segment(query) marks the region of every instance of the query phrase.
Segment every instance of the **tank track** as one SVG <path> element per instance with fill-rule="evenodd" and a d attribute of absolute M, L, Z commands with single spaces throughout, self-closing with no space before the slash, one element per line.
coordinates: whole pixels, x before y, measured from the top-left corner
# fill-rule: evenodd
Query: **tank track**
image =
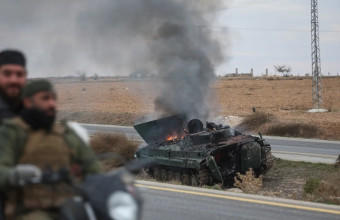
<path fill-rule="evenodd" d="M 263 173 L 264 174 L 268 172 L 273 166 L 275 162 L 275 160 L 276 158 L 272 155 L 271 151 L 270 151 L 266 153 L 266 167 Z"/>
<path fill-rule="evenodd" d="M 200 167 L 198 173 L 198 177 L 200 185 L 200 186 L 207 185 L 211 185 L 211 178 L 209 169 L 205 165 Z"/>
<path fill-rule="evenodd" d="M 195 186 L 199 186 L 201 185 L 200 178 L 195 172 L 191 171 L 176 171 L 168 170 L 167 168 L 158 166 L 154 166 L 154 167 L 149 168 L 147 174 L 152 177 L 158 181 L 164 182 L 169 181 L 174 181 L 179 182 L 183 185 Z"/>

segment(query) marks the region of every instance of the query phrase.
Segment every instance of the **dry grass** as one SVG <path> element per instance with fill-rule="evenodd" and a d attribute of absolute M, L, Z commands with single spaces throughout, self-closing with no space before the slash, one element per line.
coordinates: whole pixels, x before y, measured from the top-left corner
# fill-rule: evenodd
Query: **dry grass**
<path fill-rule="evenodd" d="M 335 168 L 340 168 L 340 153 L 335 163 Z"/>
<path fill-rule="evenodd" d="M 131 125 L 135 123 L 137 119 L 141 117 L 141 115 L 130 113 L 117 113 L 105 112 L 98 114 L 88 111 L 77 112 L 67 111 L 59 111 L 58 113 L 58 117 L 60 120 L 67 119 L 72 119 L 81 122 L 93 124 L 104 124 L 127 125 Z"/>
<path fill-rule="evenodd" d="M 258 129 L 263 125 L 269 123 L 273 121 L 275 121 L 275 117 L 271 114 L 262 112 L 256 112 L 245 117 L 241 123 L 239 124 L 238 129 L 242 130 L 243 131 L 252 131 Z"/>
<path fill-rule="evenodd" d="M 290 122 L 290 123 L 277 122 L 277 123 L 272 124 L 267 127 L 264 132 L 264 134 L 269 135 L 278 136 L 295 137 L 312 138 L 316 137 L 318 133 L 318 129 L 315 125 L 311 124 L 301 123 Z"/>
<path fill-rule="evenodd" d="M 305 190 L 306 195 L 305 196 L 307 200 L 318 202 L 328 203 L 333 204 L 340 205 L 340 169 L 338 173 L 336 173 L 327 175 L 323 180 L 319 180 L 318 184 L 314 183 L 313 187 L 307 187 L 311 185 L 310 180 L 310 179 L 306 181 L 305 189 L 309 189 L 310 190 Z"/>
<path fill-rule="evenodd" d="M 128 139 L 125 135 L 121 134 L 100 133 L 95 135 L 91 139 L 91 145 L 94 151 L 102 160 L 105 170 L 109 170 L 116 167 L 121 166 L 125 163 L 133 159 L 133 157 L 138 145 L 132 140 Z"/>
<path fill-rule="evenodd" d="M 217 105 L 212 105 L 212 109 L 216 111 L 216 116 L 236 116 L 243 117 L 251 114 L 253 106 L 258 111 L 265 112 L 271 114 L 280 121 L 285 122 L 290 121 L 309 124 L 314 124 L 320 131 L 315 138 L 326 139 L 340 139 L 340 77 L 330 78 L 324 76 L 323 81 L 324 107 L 332 111 L 327 113 L 306 113 L 312 106 L 311 86 L 312 82 L 310 78 L 304 78 L 301 80 L 290 78 L 277 77 L 270 80 L 255 78 L 241 80 L 237 79 L 229 80 L 222 78 L 211 84 L 212 93 L 217 95 L 211 97 Z M 155 111 L 154 102 L 161 84 L 156 80 L 151 80 L 129 81 L 125 79 L 116 80 L 106 79 L 102 79 L 98 81 L 76 82 L 60 81 L 56 84 L 59 100 L 59 110 L 63 112 L 63 116 L 80 122 L 84 122 L 125 125 L 132 125 L 141 116 L 154 113 Z"/>
<path fill-rule="evenodd" d="M 283 122 L 275 118 L 273 114 L 262 112 L 256 112 L 245 117 L 242 122 L 238 125 L 237 129 L 243 131 L 249 132 L 250 131 L 254 132 L 263 131 L 264 134 L 269 135 L 276 136 L 297 137 L 312 138 L 316 137 L 320 133 L 318 127 L 313 124 L 309 124 L 300 122 Z"/>
<path fill-rule="evenodd" d="M 311 196 L 315 194 L 305 193 L 308 192 L 316 192 L 319 187 L 325 182 L 332 182 L 336 184 L 336 179 L 339 181 L 340 175 L 340 168 L 336 168 L 334 165 L 317 163 L 299 162 L 277 159 L 274 166 L 263 177 L 263 190 L 260 194 L 300 200 L 321 201 L 327 201 L 324 200 L 317 199 L 321 197 Z M 326 185 L 324 185 L 324 190 L 326 190 Z M 333 181 L 332 178 L 335 178 Z"/>
<path fill-rule="evenodd" d="M 256 178 L 256 177 L 253 170 L 250 168 L 251 169 L 244 174 L 237 173 L 237 175 L 234 179 L 235 181 L 234 186 L 241 189 L 242 191 L 246 193 L 255 194 L 259 192 L 262 188 L 263 185 L 262 176 L 258 177 L 260 178 Z"/>
<path fill-rule="evenodd" d="M 304 77 L 282 77 L 274 76 L 272 77 L 264 77 L 261 79 L 269 80 L 267 81 L 280 80 L 304 80 Z"/>

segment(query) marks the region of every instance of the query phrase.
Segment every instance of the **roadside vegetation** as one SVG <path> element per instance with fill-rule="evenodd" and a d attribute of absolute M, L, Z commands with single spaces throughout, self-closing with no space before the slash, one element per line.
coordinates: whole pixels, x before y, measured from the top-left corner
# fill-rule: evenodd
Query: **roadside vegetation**
<path fill-rule="evenodd" d="M 255 175 L 254 171 L 251 169 L 244 174 L 237 173 L 237 175 L 234 179 L 235 183 L 234 184 L 235 187 L 241 189 L 243 192 L 251 194 L 255 194 L 259 193 L 263 186 L 263 177 L 262 175 L 257 178 Z"/>
<path fill-rule="evenodd" d="M 316 138 L 319 131 L 317 127 L 315 125 L 311 124 L 304 123 L 290 122 L 278 122 L 276 123 L 271 124 L 265 129 L 264 134 L 269 135 L 275 136 L 290 137 L 297 137 L 310 138 Z"/>
<path fill-rule="evenodd" d="M 244 174 L 236 174 L 234 187 L 239 188 L 242 192 L 252 194 L 258 194 L 268 196 L 318 202 L 340 205 L 340 167 L 337 165 L 289 161 L 285 160 L 277 159 L 276 163 L 272 169 L 265 175 L 258 178 L 255 177 L 254 173 L 251 169 Z M 232 189 L 226 189 L 229 191 L 235 191 Z"/>
<path fill-rule="evenodd" d="M 338 167 L 338 173 L 331 174 L 327 174 L 323 179 L 319 178 L 312 177 L 308 178 L 304 187 L 304 196 L 307 200 L 316 202 L 320 202 L 340 205 L 340 170 Z"/>
<path fill-rule="evenodd" d="M 246 116 L 242 121 L 236 128 L 242 131 L 253 131 L 257 130 L 263 126 L 270 123 L 274 122 L 277 120 L 272 114 L 261 112 L 257 112 Z"/>
<path fill-rule="evenodd" d="M 246 132 L 257 132 L 261 131 L 263 134 L 268 135 L 274 136 L 291 137 L 312 138 L 316 138 L 320 132 L 317 126 L 313 124 L 304 123 L 300 122 L 288 121 L 281 121 L 271 114 L 263 112 L 257 112 L 246 116 L 243 120 L 236 128 L 240 130 Z"/>
<path fill-rule="evenodd" d="M 265 195 L 274 196 L 293 199 L 327 203 L 336 204 L 340 204 L 340 167 L 333 164 L 310 163 L 306 162 L 299 162 L 277 159 L 275 164 L 263 178 L 263 185 L 262 194 Z"/>
<path fill-rule="evenodd" d="M 101 161 L 106 171 L 117 167 L 122 166 L 133 159 L 135 151 L 137 150 L 138 144 L 134 141 L 128 138 L 123 134 L 100 133 L 91 137 L 91 146 L 93 150 L 98 157 Z"/>

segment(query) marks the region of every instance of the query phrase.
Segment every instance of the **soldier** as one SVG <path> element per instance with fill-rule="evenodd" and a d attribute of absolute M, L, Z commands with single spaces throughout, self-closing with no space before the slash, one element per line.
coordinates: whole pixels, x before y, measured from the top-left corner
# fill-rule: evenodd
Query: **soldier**
<path fill-rule="evenodd" d="M 21 109 L 20 96 L 22 88 L 26 82 L 26 70 L 25 68 L 26 64 L 26 60 L 24 56 L 21 52 L 13 50 L 5 50 L 0 52 L 0 125 L 4 119 L 11 118 L 19 114 Z M 2 195 L 0 195 L 0 219 L 4 219 L 3 210 L 3 200 Z"/>
<path fill-rule="evenodd" d="M 54 219 L 57 215 L 57 209 L 65 200 L 73 195 L 73 190 L 65 183 L 44 184 L 26 185 L 22 187 L 17 187 L 33 178 L 40 179 L 42 171 L 48 168 L 56 172 L 67 169 L 73 177 L 80 178 L 91 173 L 98 173 L 102 171 L 102 167 L 89 146 L 88 140 L 88 136 L 84 136 L 84 130 L 79 130 L 80 126 L 74 123 L 55 123 L 56 109 L 56 94 L 51 84 L 45 80 L 40 80 L 29 83 L 25 86 L 22 94 L 23 100 L 23 109 L 20 116 L 7 121 L 0 127 L 0 191 L 7 194 L 6 211 L 6 217 L 9 219 Z"/>
<path fill-rule="evenodd" d="M 24 56 L 21 52 L 12 50 L 7 50 L 0 52 L 0 125 L 5 118 L 11 118 L 19 114 L 21 109 L 20 100 L 20 96 L 22 89 L 26 82 L 26 68 L 25 70 L 26 61 Z"/>

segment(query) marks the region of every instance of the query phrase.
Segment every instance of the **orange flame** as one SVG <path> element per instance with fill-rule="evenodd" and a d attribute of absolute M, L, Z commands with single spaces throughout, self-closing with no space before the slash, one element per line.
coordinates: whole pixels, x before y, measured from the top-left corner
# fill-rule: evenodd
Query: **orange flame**
<path fill-rule="evenodd" d="M 166 137 L 166 141 L 173 141 L 177 139 L 183 139 L 184 137 L 185 136 L 178 137 L 177 135 L 174 135 Z"/>
<path fill-rule="evenodd" d="M 168 141 L 174 140 L 177 139 L 177 136 L 169 136 L 165 139 Z"/>

